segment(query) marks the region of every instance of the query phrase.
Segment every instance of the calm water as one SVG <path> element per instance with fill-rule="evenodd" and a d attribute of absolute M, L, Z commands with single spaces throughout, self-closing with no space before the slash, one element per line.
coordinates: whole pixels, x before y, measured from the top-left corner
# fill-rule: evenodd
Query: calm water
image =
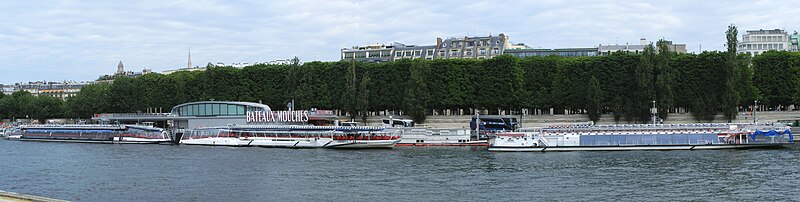
<path fill-rule="evenodd" d="M 453 147 L 397 148 L 393 150 L 352 150 L 245 148 L 161 145 L 120 145 L 23 142 L 2 140 L 0 147 L 0 190 L 31 194 L 76 201 L 292 201 L 322 200 L 329 201 L 423 201 L 548 200 L 571 201 L 618 200 L 712 200 L 716 201 L 747 200 L 771 201 L 800 200 L 800 147 L 774 150 L 667 151 L 623 152 L 499 153 L 488 152 L 483 148 L 469 148 Z"/>

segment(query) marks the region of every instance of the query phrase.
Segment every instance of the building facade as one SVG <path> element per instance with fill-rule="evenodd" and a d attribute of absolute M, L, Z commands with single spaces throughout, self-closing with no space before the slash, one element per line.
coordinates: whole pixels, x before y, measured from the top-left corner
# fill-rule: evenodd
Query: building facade
<path fill-rule="evenodd" d="M 387 62 L 393 60 L 393 56 L 395 45 L 398 45 L 400 43 L 396 43 L 391 45 L 379 44 L 360 46 L 354 46 L 350 49 L 345 48 L 341 49 L 341 60 L 349 60 L 367 62 Z"/>
<path fill-rule="evenodd" d="M 602 45 L 602 44 L 597 47 L 598 51 L 598 55 L 604 56 L 619 51 L 624 52 L 639 53 L 643 52 L 647 45 L 651 44 L 653 42 L 648 42 L 645 38 L 641 38 L 639 45 L 633 45 L 629 44 L 621 45 L 618 44 L 614 45 Z M 667 44 L 671 52 L 683 53 L 687 53 L 686 44 L 676 44 L 671 41 L 665 41 Z"/>
<path fill-rule="evenodd" d="M 505 50 L 505 54 L 508 54 L 513 56 L 522 58 L 524 57 L 528 57 L 551 56 L 553 55 L 558 56 L 567 57 L 598 56 L 598 48 L 575 48 L 553 49 L 533 49 L 529 48 L 527 49 L 509 49 Z"/>
<path fill-rule="evenodd" d="M 490 58 L 503 54 L 505 50 L 512 46 L 505 34 L 500 34 L 497 36 L 487 36 L 473 37 L 453 38 L 445 39 L 437 38 L 435 45 L 427 45 L 421 46 L 398 43 L 394 43 L 390 45 L 383 44 L 379 44 L 360 46 L 355 46 L 351 48 L 343 48 L 340 52 L 342 60 L 347 60 L 369 62 L 386 62 L 401 59 L 425 59 L 429 60 L 438 59 L 449 59 L 462 58 L 485 59 Z M 523 44 L 512 47 L 528 47 Z"/>
<path fill-rule="evenodd" d="M 51 82 L 37 81 L 35 82 L 21 83 L 17 83 L 13 85 L 2 85 L 2 93 L 8 95 L 18 91 L 25 91 L 30 93 L 35 96 L 46 96 L 58 98 L 65 100 L 70 97 L 75 97 L 81 88 L 87 85 L 95 83 L 96 82 L 74 82 L 70 81 L 60 82 Z"/>
<path fill-rule="evenodd" d="M 754 56 L 770 50 L 787 51 L 790 49 L 789 44 L 790 39 L 786 31 L 779 29 L 774 29 L 772 30 L 748 30 L 742 37 L 742 39 L 737 48 L 737 53 L 746 53 Z"/>
<path fill-rule="evenodd" d="M 406 45 L 402 44 L 395 47 L 393 60 L 406 59 L 423 59 L 430 60 L 434 59 L 434 54 L 436 51 L 436 46 L 432 45 L 426 46 Z"/>
<path fill-rule="evenodd" d="M 800 43 L 798 43 L 800 40 L 800 34 L 796 31 L 791 35 L 789 37 L 789 43 L 788 41 L 789 48 L 788 50 L 792 52 L 796 52 L 800 51 Z"/>
<path fill-rule="evenodd" d="M 454 38 L 443 40 L 437 37 L 436 54 L 433 59 L 452 59 L 461 58 L 484 59 L 492 58 L 496 56 L 504 54 L 505 49 L 510 46 L 510 42 L 508 41 L 508 37 L 501 33 L 497 36 L 474 37 Z"/>

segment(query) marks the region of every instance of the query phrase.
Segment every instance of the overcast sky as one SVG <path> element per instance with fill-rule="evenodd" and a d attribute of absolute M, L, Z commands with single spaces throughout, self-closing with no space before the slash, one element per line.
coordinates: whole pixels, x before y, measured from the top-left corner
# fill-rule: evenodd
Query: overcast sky
<path fill-rule="evenodd" d="M 407 44 L 434 45 L 436 37 L 484 36 L 505 33 L 513 43 L 522 43 L 538 48 L 594 47 L 599 44 L 636 43 L 643 37 L 650 41 L 662 38 L 686 44 L 689 52 L 724 49 L 726 27 L 732 23 L 738 25 L 740 34 L 753 29 L 784 29 L 791 32 L 798 29 L 800 1 L 726 1 L 722 0 L 658 1 L 530 1 L 516 2 L 455 0 L 451 1 L 342 1 L 334 0 L 312 1 L 238 1 L 222 0 L 148 1 L 58 1 L 2 0 L 0 4 L 0 84 L 33 81 L 94 80 L 100 75 L 113 73 L 119 61 L 124 63 L 126 70 L 141 71 L 144 67 L 159 71 L 185 67 L 190 48 L 194 65 L 204 66 L 209 62 L 260 62 L 298 57 L 303 61 L 334 61 L 339 59 L 340 49 L 357 45 L 399 42 Z"/>

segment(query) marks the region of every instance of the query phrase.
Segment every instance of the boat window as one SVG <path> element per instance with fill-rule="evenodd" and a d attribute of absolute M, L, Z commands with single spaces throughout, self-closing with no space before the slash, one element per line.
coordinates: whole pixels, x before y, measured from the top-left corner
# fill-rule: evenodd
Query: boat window
<path fill-rule="evenodd" d="M 244 115 L 245 113 L 244 106 L 236 106 L 237 111 L 237 115 Z"/>
<path fill-rule="evenodd" d="M 196 116 L 202 116 L 206 115 L 206 109 L 204 105 L 201 105 L 199 104 L 195 106 L 199 107 L 198 108 L 198 114 L 197 112 Z"/>
<path fill-rule="evenodd" d="M 205 106 L 204 105 L 205 110 L 205 114 L 202 115 L 213 115 L 212 108 L 213 110 L 213 105 L 211 104 L 204 104 Z"/>
<path fill-rule="evenodd" d="M 220 104 L 212 104 L 212 113 L 209 115 L 220 115 Z"/>
<path fill-rule="evenodd" d="M 230 114 L 228 112 L 228 105 L 226 104 L 221 104 L 220 107 L 220 113 L 218 114 L 222 115 L 226 115 Z"/>

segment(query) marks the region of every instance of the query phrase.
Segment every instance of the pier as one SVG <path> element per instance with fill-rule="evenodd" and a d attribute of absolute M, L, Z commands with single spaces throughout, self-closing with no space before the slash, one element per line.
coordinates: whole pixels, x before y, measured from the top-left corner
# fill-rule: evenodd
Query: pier
<path fill-rule="evenodd" d="M 66 200 L 62 200 L 49 198 L 38 196 L 17 193 L 4 191 L 0 190 L 0 202 L 66 202 Z"/>

